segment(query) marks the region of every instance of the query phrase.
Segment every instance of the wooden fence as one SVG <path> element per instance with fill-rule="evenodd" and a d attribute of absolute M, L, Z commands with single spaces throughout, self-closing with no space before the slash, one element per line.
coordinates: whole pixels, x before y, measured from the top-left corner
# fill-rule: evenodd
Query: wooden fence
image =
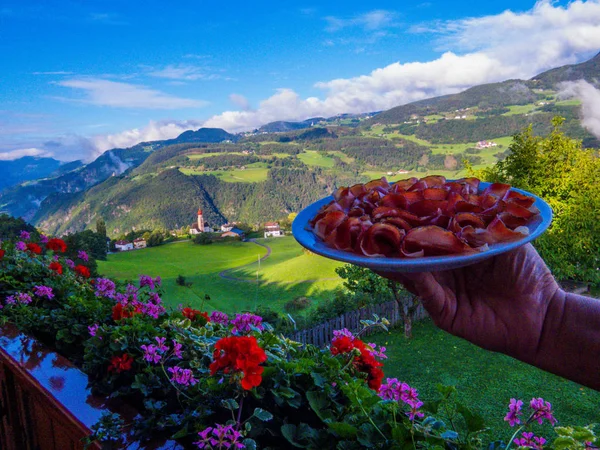
<path fill-rule="evenodd" d="M 321 347 L 328 345 L 333 337 L 333 331 L 346 328 L 353 332 L 357 332 L 363 327 L 360 321 L 363 320 L 373 319 L 374 314 L 389 321 L 391 326 L 403 323 L 399 307 L 396 301 L 390 301 L 384 303 L 368 306 L 355 311 L 351 311 L 311 328 L 294 332 L 286 336 L 291 339 L 304 344 L 310 344 Z M 420 320 L 429 316 L 421 304 L 419 304 L 414 315 L 414 321 Z M 378 327 L 373 327 L 365 332 L 365 336 L 382 330 Z"/>

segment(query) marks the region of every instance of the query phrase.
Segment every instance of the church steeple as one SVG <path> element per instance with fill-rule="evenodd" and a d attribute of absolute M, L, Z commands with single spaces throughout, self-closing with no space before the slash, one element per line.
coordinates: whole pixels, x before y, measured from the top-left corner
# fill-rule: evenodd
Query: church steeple
<path fill-rule="evenodd" d="M 202 209 L 199 209 L 198 212 L 198 221 L 197 219 L 198 228 L 200 232 L 204 232 L 204 224 L 203 213 Z"/>

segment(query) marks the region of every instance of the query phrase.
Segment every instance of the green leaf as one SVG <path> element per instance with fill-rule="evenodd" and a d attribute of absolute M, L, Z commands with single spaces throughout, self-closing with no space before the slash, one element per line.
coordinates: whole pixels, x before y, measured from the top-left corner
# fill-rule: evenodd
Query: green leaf
<path fill-rule="evenodd" d="M 313 411 L 317 414 L 320 419 L 324 421 L 333 417 L 331 411 L 326 410 L 330 403 L 326 393 L 322 391 L 307 391 L 306 394 L 307 399 Z"/>
<path fill-rule="evenodd" d="M 335 432 L 339 436 L 343 439 L 355 439 L 358 433 L 358 428 L 344 422 L 329 422 L 328 424 L 329 428 Z"/>
<path fill-rule="evenodd" d="M 235 399 L 226 399 L 221 401 L 221 405 L 225 408 L 234 411 L 238 409 L 239 409 L 239 405 Z"/>
<path fill-rule="evenodd" d="M 261 408 L 255 408 L 253 415 L 255 417 L 264 422 L 269 421 L 273 419 L 273 414 Z"/>
<path fill-rule="evenodd" d="M 182 428 L 176 433 L 171 436 L 172 439 L 179 439 L 184 437 L 188 435 L 189 433 L 187 427 L 183 427 L 185 428 Z"/>
<path fill-rule="evenodd" d="M 242 443 L 245 447 L 248 450 L 255 450 L 257 449 L 256 442 L 252 439 L 247 438 L 242 441 Z"/>
<path fill-rule="evenodd" d="M 479 415 L 473 412 L 467 407 L 457 402 L 456 408 L 458 413 L 462 415 L 465 420 L 467 426 L 468 432 L 475 432 L 481 430 L 485 428 L 485 422 L 483 418 Z"/>
<path fill-rule="evenodd" d="M 310 442 L 311 438 L 314 439 L 316 435 L 315 430 L 306 424 L 302 423 L 298 426 L 291 424 L 286 424 L 281 427 L 282 434 L 290 443 L 296 447 L 301 448 L 311 448 Z"/>

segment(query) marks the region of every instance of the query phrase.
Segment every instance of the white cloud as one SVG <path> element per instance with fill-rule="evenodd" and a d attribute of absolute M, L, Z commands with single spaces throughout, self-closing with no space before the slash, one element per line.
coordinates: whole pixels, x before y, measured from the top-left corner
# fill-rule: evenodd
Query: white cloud
<path fill-rule="evenodd" d="M 163 92 L 138 85 L 93 78 L 91 79 L 72 79 L 58 82 L 57 84 L 66 87 L 72 88 L 83 92 L 85 97 L 82 101 L 88 103 L 100 106 L 106 106 L 124 108 L 167 109 L 173 109 L 199 107 L 207 105 L 205 101 L 189 99 L 172 96 Z M 71 100 L 63 98 L 61 100 Z"/>
<path fill-rule="evenodd" d="M 580 80 L 575 82 L 567 82 L 562 84 L 563 89 L 560 94 L 567 97 L 575 97 L 580 99 L 582 103 L 582 125 L 598 138 L 600 138 L 600 91 L 592 85 L 584 80 Z"/>
<path fill-rule="evenodd" d="M 446 46 L 455 51 L 447 51 L 438 58 L 428 62 L 397 62 L 358 77 L 318 82 L 315 86 L 327 92 L 322 99 L 314 97 L 302 99 L 293 90 L 283 89 L 265 101 L 254 111 L 227 111 L 210 119 L 205 123 L 232 131 L 248 130 L 274 120 L 301 120 L 313 116 L 327 116 L 343 113 L 357 113 L 382 110 L 421 99 L 459 92 L 474 85 L 516 78 L 529 78 L 549 68 L 580 61 L 593 55 L 600 47 L 600 0 L 591 0 L 586 2 L 576 1 L 566 7 L 554 6 L 548 1 L 539 2 L 529 11 L 518 13 L 507 11 L 497 15 L 447 22 L 441 26 Z M 329 22 L 339 27 L 347 26 L 346 22 L 337 19 Z"/>
<path fill-rule="evenodd" d="M 246 97 L 242 95 L 234 93 L 233 93 L 229 95 L 229 97 L 230 101 L 240 108 L 245 111 L 251 109 L 250 106 L 249 102 Z"/>
<path fill-rule="evenodd" d="M 192 120 L 182 121 L 166 120 L 161 121 L 150 121 L 148 125 L 142 128 L 138 128 L 108 135 L 99 135 L 91 138 L 95 151 L 94 157 L 109 149 L 116 148 L 124 148 L 132 146 L 138 143 L 158 140 L 171 139 L 188 130 L 201 128 L 202 121 Z"/>
<path fill-rule="evenodd" d="M 7 160 L 13 160 L 27 156 L 52 157 L 53 153 L 46 150 L 35 148 L 25 148 L 23 149 L 18 149 L 6 152 L 0 152 L 0 160 L 6 161 Z"/>
<path fill-rule="evenodd" d="M 383 10 L 374 10 L 351 18 L 345 19 L 333 16 L 328 16 L 324 18 L 327 23 L 326 31 L 331 32 L 336 32 L 342 29 L 352 27 L 360 27 L 367 31 L 372 31 L 387 27 L 392 25 L 397 14 L 391 11 Z"/>
<path fill-rule="evenodd" d="M 201 79 L 215 79 L 217 76 L 213 74 L 206 73 L 205 69 L 201 67 L 190 65 L 169 65 L 164 68 L 159 70 L 151 70 L 148 74 L 155 77 L 173 80 L 188 81 L 193 81 Z"/>

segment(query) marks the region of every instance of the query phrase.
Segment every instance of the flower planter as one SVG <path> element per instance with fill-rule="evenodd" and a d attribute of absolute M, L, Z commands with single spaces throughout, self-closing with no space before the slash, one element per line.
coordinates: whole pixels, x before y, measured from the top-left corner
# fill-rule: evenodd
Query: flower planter
<path fill-rule="evenodd" d="M 34 339 L 22 333 L 11 324 L 0 328 L 0 450 L 76 450 L 85 448 L 82 439 L 91 434 L 91 428 L 106 411 L 120 413 L 127 422 L 135 419 L 136 411 L 124 404 L 108 404 L 107 399 L 92 395 L 91 390 L 87 387 L 88 381 L 87 376 L 66 359 Z M 122 436 L 125 443 L 112 448 L 171 450 L 182 449 L 180 445 L 172 441 L 143 444 L 136 442 L 129 436 Z M 89 448 L 101 448 L 97 444 Z"/>

